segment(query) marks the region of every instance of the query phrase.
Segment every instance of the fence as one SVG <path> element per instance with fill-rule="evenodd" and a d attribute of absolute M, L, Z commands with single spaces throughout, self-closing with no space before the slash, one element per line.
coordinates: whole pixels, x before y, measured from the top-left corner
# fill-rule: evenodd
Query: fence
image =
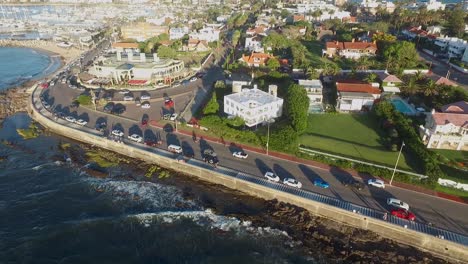
<path fill-rule="evenodd" d="M 316 154 L 327 156 L 336 159 L 340 159 L 362 164 L 366 165 L 385 169 L 393 171 L 395 169 L 390 167 L 367 162 L 353 159 L 341 156 L 331 154 L 314 150 L 309 149 L 301 147 L 299 147 L 299 151 L 303 152 L 304 153 L 315 155 Z M 411 172 L 403 170 L 397 169 L 396 168 L 396 172 L 398 172 L 414 176 L 421 178 L 427 178 L 428 176 Z"/>

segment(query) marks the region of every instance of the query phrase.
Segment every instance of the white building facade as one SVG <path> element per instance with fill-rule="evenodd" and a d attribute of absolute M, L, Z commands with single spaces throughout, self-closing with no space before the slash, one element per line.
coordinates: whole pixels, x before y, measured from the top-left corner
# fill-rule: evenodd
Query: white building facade
<path fill-rule="evenodd" d="M 277 97 L 277 89 L 276 85 L 269 85 L 269 92 L 265 92 L 257 89 L 255 85 L 253 89 L 244 89 L 239 93 L 230 94 L 224 97 L 224 112 L 231 116 L 236 116 L 241 117 L 245 122 L 245 126 L 252 127 L 265 122 L 271 122 L 282 115 L 283 99 Z"/>
<path fill-rule="evenodd" d="M 468 42 L 465 40 L 454 37 L 440 37 L 442 38 L 437 38 L 434 42 L 435 45 L 439 46 L 441 50 L 446 50 L 446 51 L 449 56 L 449 57 L 462 58 L 463 55 L 465 51 L 468 46 Z"/>
<path fill-rule="evenodd" d="M 208 42 L 218 41 L 219 40 L 220 30 L 212 27 L 206 27 L 201 29 L 197 32 L 191 33 L 189 34 L 190 38 L 201 40 L 204 40 Z"/>
<path fill-rule="evenodd" d="M 318 108 L 322 108 L 323 98 L 323 86 L 320 80 L 316 79 L 317 80 L 298 80 L 298 84 L 302 86 L 306 90 L 309 101 L 310 102 L 309 107 L 309 112 L 314 112 Z"/>

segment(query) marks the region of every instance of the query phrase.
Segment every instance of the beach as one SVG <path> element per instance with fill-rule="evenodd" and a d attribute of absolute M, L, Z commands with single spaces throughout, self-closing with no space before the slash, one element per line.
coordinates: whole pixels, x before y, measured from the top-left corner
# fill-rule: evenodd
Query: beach
<path fill-rule="evenodd" d="M 51 57 L 55 57 L 57 56 L 63 59 L 63 62 L 66 64 L 72 61 L 81 55 L 81 53 L 84 51 L 74 47 L 66 48 L 58 47 L 56 42 L 44 40 L 0 40 L 0 47 L 22 47 L 34 49 L 38 51 L 46 54 Z"/>

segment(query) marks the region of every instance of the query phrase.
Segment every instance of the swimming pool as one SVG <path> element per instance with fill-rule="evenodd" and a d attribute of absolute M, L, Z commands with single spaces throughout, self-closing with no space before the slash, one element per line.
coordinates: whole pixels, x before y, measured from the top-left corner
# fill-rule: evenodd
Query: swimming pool
<path fill-rule="evenodd" d="M 392 105 L 393 104 L 397 111 L 398 111 L 404 114 L 410 115 L 414 115 L 416 112 L 415 110 L 411 108 L 408 104 L 401 99 L 399 98 L 395 98 L 391 100 Z"/>

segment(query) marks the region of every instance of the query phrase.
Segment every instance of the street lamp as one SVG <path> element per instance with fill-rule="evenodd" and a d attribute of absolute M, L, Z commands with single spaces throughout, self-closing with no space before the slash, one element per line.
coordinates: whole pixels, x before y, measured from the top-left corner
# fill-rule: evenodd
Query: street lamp
<path fill-rule="evenodd" d="M 405 145 L 405 144 L 403 141 L 398 155 L 394 169 L 392 174 L 391 179 L 389 183 L 389 185 L 392 185 L 392 183 L 397 167 L 402 151 L 402 150 Z"/>
<path fill-rule="evenodd" d="M 264 118 L 264 122 L 267 122 L 267 134 L 266 151 L 266 155 L 269 155 L 269 144 L 270 128 L 270 122 L 274 122 L 274 119 L 268 119 Z"/>

